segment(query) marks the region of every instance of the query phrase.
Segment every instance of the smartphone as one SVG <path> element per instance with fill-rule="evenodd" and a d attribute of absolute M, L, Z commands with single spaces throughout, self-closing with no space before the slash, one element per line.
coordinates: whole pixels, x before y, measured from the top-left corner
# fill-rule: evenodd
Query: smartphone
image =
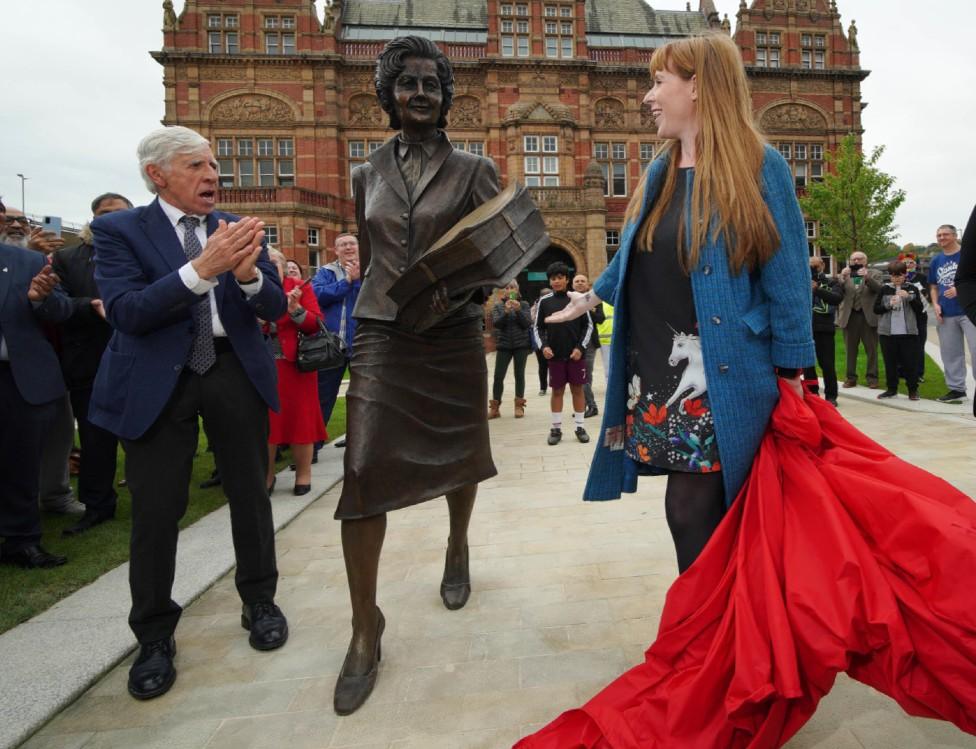
<path fill-rule="evenodd" d="M 43 230 L 51 233 L 61 238 L 62 230 L 62 221 L 61 217 L 53 216 L 44 216 L 41 225 Z"/>

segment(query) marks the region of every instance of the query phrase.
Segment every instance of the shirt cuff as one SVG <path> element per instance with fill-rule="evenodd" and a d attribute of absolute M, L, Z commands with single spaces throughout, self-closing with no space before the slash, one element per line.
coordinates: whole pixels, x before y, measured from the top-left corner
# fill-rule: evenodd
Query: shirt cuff
<path fill-rule="evenodd" d="M 201 296 L 207 293 L 218 285 L 217 280 L 210 280 L 202 279 L 193 267 L 192 263 L 188 262 L 181 267 L 178 272 L 180 277 L 187 289 L 196 294 Z"/>
<path fill-rule="evenodd" d="M 246 297 L 250 298 L 259 293 L 263 285 L 263 276 L 259 268 L 255 268 L 257 278 L 249 283 L 244 283 L 238 282 L 238 284 L 244 293 Z"/>

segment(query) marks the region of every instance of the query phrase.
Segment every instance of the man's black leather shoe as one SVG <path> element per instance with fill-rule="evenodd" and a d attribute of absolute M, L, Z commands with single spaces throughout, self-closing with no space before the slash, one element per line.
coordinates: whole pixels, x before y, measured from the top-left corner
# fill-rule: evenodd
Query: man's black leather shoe
<path fill-rule="evenodd" d="M 129 671 L 128 684 L 128 692 L 137 699 L 146 700 L 157 697 L 167 692 L 175 682 L 177 673 L 173 663 L 176 652 L 175 640 L 172 636 L 166 639 L 159 640 L 141 645 L 139 654 Z"/>
<path fill-rule="evenodd" d="M 332 444 L 337 448 L 342 448 L 346 446 L 346 438 L 344 434 L 343 436 L 335 440 Z"/>
<path fill-rule="evenodd" d="M 52 554 L 43 549 L 39 544 L 33 544 L 9 553 L 4 547 L 0 552 L 0 564 L 15 565 L 26 569 L 51 568 L 63 565 L 68 561 L 66 557 Z"/>
<path fill-rule="evenodd" d="M 278 606 L 270 602 L 263 601 L 253 604 L 244 604 L 241 619 L 242 627 L 250 631 L 249 643 L 255 649 L 261 651 L 273 650 L 284 645 L 288 638 L 288 627 L 286 618 Z"/>
<path fill-rule="evenodd" d="M 590 418 L 599 415 L 599 411 L 597 405 L 588 405 L 585 409 L 584 414 L 584 418 Z"/>
<path fill-rule="evenodd" d="M 98 525 L 114 518 L 114 510 L 111 512 L 102 512 L 100 513 L 87 510 L 76 524 L 67 528 L 62 531 L 62 536 L 69 537 L 79 535 Z"/>

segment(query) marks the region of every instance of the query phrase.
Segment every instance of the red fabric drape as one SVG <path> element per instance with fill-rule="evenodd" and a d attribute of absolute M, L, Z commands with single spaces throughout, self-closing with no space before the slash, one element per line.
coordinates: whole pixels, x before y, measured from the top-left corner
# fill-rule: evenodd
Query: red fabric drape
<path fill-rule="evenodd" d="M 965 731 L 976 735 L 976 598 L 970 590 L 976 577 L 976 503 L 943 480 L 903 461 L 855 429 L 831 406 L 814 396 L 802 400 L 781 383 L 781 397 L 745 486 L 699 559 L 672 586 L 667 595 L 658 636 L 646 652 L 645 662 L 625 673 L 579 709 L 568 711 L 537 733 L 518 742 L 517 749 L 727 749 L 780 747 L 802 727 L 842 671 L 894 698 L 908 714 L 949 720 Z"/>

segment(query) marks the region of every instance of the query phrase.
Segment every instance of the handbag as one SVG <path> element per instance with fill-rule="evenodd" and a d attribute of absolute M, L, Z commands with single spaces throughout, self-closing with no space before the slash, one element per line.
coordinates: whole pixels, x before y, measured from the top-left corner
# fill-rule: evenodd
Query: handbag
<path fill-rule="evenodd" d="M 299 371 L 307 373 L 322 370 L 334 369 L 346 366 L 346 344 L 342 337 L 328 330 L 320 318 L 318 322 L 319 329 L 317 333 L 309 335 L 299 331 L 296 361 L 296 365 Z"/>

